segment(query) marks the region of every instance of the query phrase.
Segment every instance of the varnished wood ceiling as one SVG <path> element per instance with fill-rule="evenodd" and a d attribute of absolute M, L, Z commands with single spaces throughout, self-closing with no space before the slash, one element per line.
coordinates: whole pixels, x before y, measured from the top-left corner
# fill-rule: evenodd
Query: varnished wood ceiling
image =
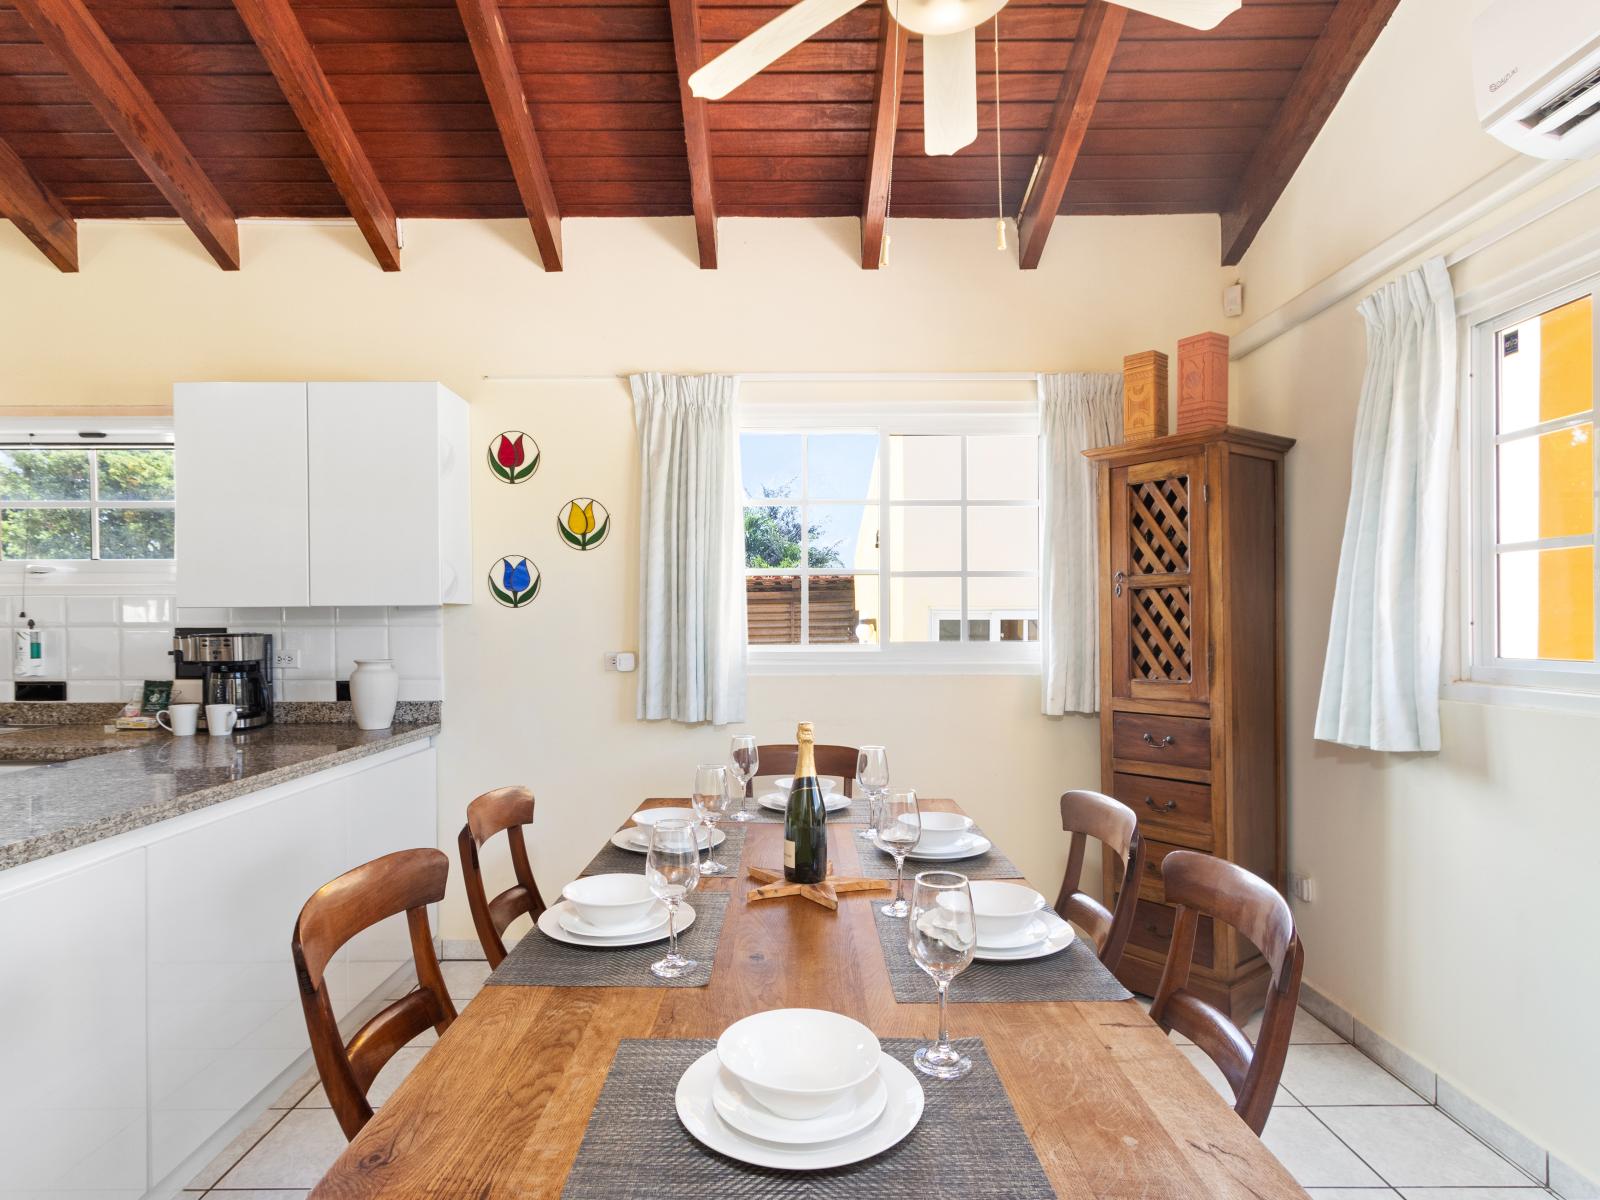
<path fill-rule="evenodd" d="M 893 216 L 993 218 L 997 201 L 990 25 L 979 28 L 980 138 L 949 159 L 922 154 L 920 38 L 906 42 L 899 106 L 873 102 L 892 93 L 882 5 L 867 3 L 719 102 L 697 102 L 680 85 L 680 70 L 712 57 L 783 8 L 769 0 L 237 0 L 40 0 L 0 3 L 0 208 L 60 263 L 62 218 L 185 217 L 203 238 L 234 217 L 357 217 L 380 264 L 398 267 L 393 217 L 530 218 L 547 267 L 560 267 L 559 216 L 698 215 L 702 265 L 715 265 L 715 216 L 873 216 L 891 179 Z M 1205 34 L 1089 1 L 1011 0 L 1000 16 L 1003 207 L 1016 218 L 1037 162 L 1061 199 L 1054 211 L 1024 215 L 1024 266 L 1030 230 L 1041 252 L 1050 217 L 1061 214 L 1223 213 L 1225 261 L 1237 261 L 1398 0 L 1255 0 Z M 138 141 L 164 122 L 199 174 L 177 183 Z M 209 187 L 219 199 L 198 225 L 183 205 Z M 129 74 L 106 92 L 104 48 Z M 101 48 L 79 20 L 104 33 Z M 228 252 L 206 243 L 225 267 Z"/>

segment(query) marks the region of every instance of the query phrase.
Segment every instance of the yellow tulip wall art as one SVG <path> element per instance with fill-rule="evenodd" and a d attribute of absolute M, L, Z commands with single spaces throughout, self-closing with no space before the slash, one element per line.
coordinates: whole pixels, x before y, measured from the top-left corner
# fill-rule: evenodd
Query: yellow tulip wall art
<path fill-rule="evenodd" d="M 582 551 L 594 549 L 604 542 L 609 532 L 609 513 L 601 503 L 589 497 L 579 497 L 568 502 L 557 516 L 557 528 L 564 542 L 571 548 Z"/>

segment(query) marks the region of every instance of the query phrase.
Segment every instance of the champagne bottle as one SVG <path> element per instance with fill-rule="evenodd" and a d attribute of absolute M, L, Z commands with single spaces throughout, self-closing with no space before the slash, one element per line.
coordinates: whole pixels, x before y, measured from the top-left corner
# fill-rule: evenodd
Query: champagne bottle
<path fill-rule="evenodd" d="M 822 882 L 828 874 L 826 822 L 826 809 L 823 790 L 816 773 L 812 723 L 800 723 L 797 732 L 798 756 L 786 809 L 784 837 L 784 877 L 787 882 L 813 884 Z"/>

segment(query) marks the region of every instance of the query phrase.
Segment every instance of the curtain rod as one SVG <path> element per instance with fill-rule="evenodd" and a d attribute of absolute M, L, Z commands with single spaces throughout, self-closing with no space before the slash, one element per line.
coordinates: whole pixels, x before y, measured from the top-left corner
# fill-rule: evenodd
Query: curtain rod
<path fill-rule="evenodd" d="M 956 381 L 1031 382 L 1037 379 L 1039 372 L 983 372 L 733 372 L 734 378 L 741 382 L 854 382 L 931 383 Z M 572 374 L 483 375 L 482 380 L 489 382 L 580 382 L 618 381 L 626 377 L 620 374 Z"/>

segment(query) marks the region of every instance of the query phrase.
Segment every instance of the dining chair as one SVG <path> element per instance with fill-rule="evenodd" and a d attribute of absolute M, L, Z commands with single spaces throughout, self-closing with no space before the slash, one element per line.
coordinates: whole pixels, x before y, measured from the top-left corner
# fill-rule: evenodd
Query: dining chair
<path fill-rule="evenodd" d="M 532 792 L 524 786 L 507 786 L 478 795 L 468 806 L 467 819 L 457 839 L 466 893 L 478 936 L 492 970 L 508 955 L 501 936 L 512 921 L 524 914 L 536 920 L 546 909 L 532 872 L 522 828 L 533 823 L 535 802 Z M 506 832 L 516 883 L 492 899 L 487 896 L 479 855 L 480 846 L 502 831 Z"/>
<path fill-rule="evenodd" d="M 1267 1122 L 1285 1063 L 1299 994 L 1304 956 L 1288 903 L 1266 881 L 1241 867 L 1207 854 L 1191 851 L 1170 851 L 1161 862 L 1166 901 L 1178 907 L 1170 947 L 1150 1016 L 1167 1032 L 1175 1030 L 1191 1039 L 1219 1067 L 1235 1095 L 1235 1111 L 1259 1137 Z M 1258 948 L 1271 969 L 1262 1022 L 1254 1048 L 1238 1026 L 1187 988 L 1199 919 L 1202 914 L 1234 929 Z"/>
<path fill-rule="evenodd" d="M 813 746 L 818 777 L 836 776 L 842 779 L 843 795 L 853 797 L 853 787 L 859 753 L 858 748 L 839 745 L 819 745 Z M 760 770 L 762 776 L 792 775 L 798 761 L 798 746 L 794 744 L 781 745 L 763 745 L 758 747 Z M 746 787 L 746 796 L 753 795 L 754 779 Z"/>
<path fill-rule="evenodd" d="M 442 1034 L 456 1016 L 435 952 L 425 906 L 443 900 L 449 867 L 448 857 L 438 849 L 420 848 L 391 853 L 354 868 L 316 890 L 297 917 L 292 942 L 292 953 L 307 1027 L 321 1083 L 347 1140 L 353 1139 L 374 1114 L 366 1095 L 376 1075 L 394 1054 L 430 1027 Z M 407 921 L 419 985 L 368 1020 L 346 1044 L 342 1039 L 325 978 L 326 964 L 352 937 L 383 920 L 403 912 Z"/>
<path fill-rule="evenodd" d="M 1144 867 L 1145 850 L 1135 811 L 1112 797 L 1089 790 L 1072 790 L 1062 794 L 1060 801 L 1062 829 L 1071 835 L 1068 859 L 1055 910 L 1062 918 L 1078 926 L 1094 942 L 1099 959 L 1111 972 L 1117 969 L 1133 926 L 1140 878 Z M 1123 867 L 1114 911 L 1080 889 L 1086 846 L 1091 837 L 1100 843 L 1103 854 L 1114 854 Z"/>

